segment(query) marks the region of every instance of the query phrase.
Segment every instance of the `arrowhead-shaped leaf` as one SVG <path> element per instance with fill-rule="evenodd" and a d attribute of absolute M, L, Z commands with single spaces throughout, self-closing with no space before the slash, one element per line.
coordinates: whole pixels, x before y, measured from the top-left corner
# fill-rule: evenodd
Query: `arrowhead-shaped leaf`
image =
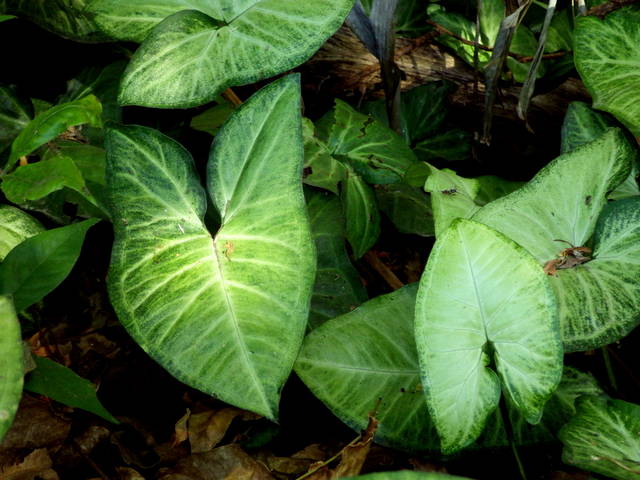
<path fill-rule="evenodd" d="M 10 250 L 26 239 L 43 231 L 44 229 L 38 221 L 23 211 L 8 205 L 0 205 L 0 261 L 2 261 Z"/>
<path fill-rule="evenodd" d="M 542 265 L 557 258 L 558 254 L 568 246 L 558 241 L 567 242 L 576 247 L 585 246 L 593 234 L 607 194 L 628 177 L 636 152 L 619 129 L 611 129 L 597 139 L 559 157 L 544 168 L 528 183 L 516 191 L 483 207 L 473 218 L 501 232 L 527 249 Z M 623 265 L 636 272 L 632 256 L 626 261 L 614 253 L 615 261 L 608 267 L 601 268 L 612 259 L 607 259 L 608 253 L 604 244 L 593 257 L 602 256 L 599 262 L 590 262 L 559 271 L 558 276 L 550 278 L 560 302 L 560 319 L 565 350 L 570 351 L 595 348 L 615 340 L 635 325 L 640 315 L 635 292 L 636 279 L 621 289 L 610 273 Z M 625 256 L 633 252 L 634 246 L 625 244 Z M 612 234 L 612 247 L 616 237 Z"/>
<path fill-rule="evenodd" d="M 604 395 L 597 396 L 589 395 L 577 400 L 577 413 L 560 432 L 560 438 L 564 444 L 563 461 L 587 470 L 620 480 L 637 480 L 640 476 L 640 409 L 639 405 L 609 398 Z"/>
<path fill-rule="evenodd" d="M 434 429 L 425 404 L 419 369 L 413 329 L 414 308 L 417 284 L 413 284 L 389 294 L 377 297 L 365 303 L 355 310 L 325 323 L 307 336 L 296 363 L 296 372 L 315 395 L 319 398 L 346 424 L 358 431 L 366 429 L 369 413 L 377 406 L 376 418 L 380 421 L 375 437 L 377 442 L 398 448 L 415 451 L 436 448 Z"/>
<path fill-rule="evenodd" d="M 576 21 L 574 54 L 576 67 L 593 98 L 593 107 L 613 114 L 632 131 L 635 136 L 640 136 L 640 64 L 640 7 L 630 6 L 610 13 L 603 19 L 593 16 L 579 16 Z"/>
<path fill-rule="evenodd" d="M 217 7 L 223 15 L 217 15 L 208 8 L 204 11 L 184 10 L 184 2 L 176 2 L 176 12 L 154 27 L 134 55 L 123 77 L 119 101 L 125 105 L 131 104 L 165 108 L 189 107 L 207 103 L 226 88 L 255 82 L 296 67 L 310 57 L 341 24 L 353 5 L 353 0 L 327 0 L 320 2 L 293 2 L 289 0 L 246 0 L 242 2 L 222 0 Z M 156 8 L 149 2 L 142 6 L 141 15 L 130 17 L 135 22 Z M 112 2 L 112 10 L 119 13 L 122 2 Z M 198 8 L 198 4 L 187 8 Z"/>
<path fill-rule="evenodd" d="M 206 199 L 189 153 L 174 141 L 156 131 L 141 127 L 117 127 L 107 133 L 107 180 L 113 195 L 113 219 L 116 236 L 109 279 L 110 296 L 122 323 L 149 354 L 181 381 L 233 404 L 275 419 L 280 389 L 290 372 L 305 330 L 315 272 L 315 256 L 301 185 L 303 155 L 298 77 L 286 77 L 262 89 L 234 113 L 215 138 L 208 167 L 208 189 L 222 220 L 221 228 L 213 238 L 203 223 Z"/>
<path fill-rule="evenodd" d="M 10 297 L 0 296 L 0 342 L 0 443 L 11 425 L 22 394 L 23 376 L 23 349 L 20 331 L 20 326 Z"/>
<path fill-rule="evenodd" d="M 501 234 L 481 224 L 468 220 L 458 219 L 440 236 L 433 249 L 420 284 L 416 305 L 416 341 L 428 406 L 440 436 L 443 452 L 452 452 L 467 446 L 479 436 L 489 415 L 498 405 L 501 389 L 529 423 L 538 423 L 545 403 L 559 382 L 562 371 L 562 345 L 560 339 L 555 296 L 541 267 L 525 250 Z"/>

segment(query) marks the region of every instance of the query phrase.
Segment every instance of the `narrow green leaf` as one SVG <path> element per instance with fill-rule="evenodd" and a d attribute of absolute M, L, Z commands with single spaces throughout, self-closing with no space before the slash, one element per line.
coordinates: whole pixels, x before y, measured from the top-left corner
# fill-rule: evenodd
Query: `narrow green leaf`
<path fill-rule="evenodd" d="M 139 105 L 164 108 L 190 107 L 206 103 L 228 87 L 248 84 L 276 75 L 295 67 L 307 60 L 340 26 L 353 4 L 353 0 L 327 0 L 320 2 L 301 3 L 288 0 L 246 0 L 240 3 L 226 0 L 219 6 L 225 14 L 223 19 L 197 10 L 183 10 L 183 5 L 154 28 L 134 55 L 125 73 L 121 86 L 119 99 L 122 105 Z M 122 7 L 122 2 L 111 2 L 118 13 Z M 139 11 L 142 16 L 147 15 L 152 6 Z"/>
<path fill-rule="evenodd" d="M 640 411 L 640 405 L 608 398 L 604 395 L 597 396 L 589 395 L 580 398 L 577 403 L 577 413 L 559 434 L 564 446 L 562 458 L 564 462 L 619 480 L 637 480 L 640 476 Z"/>
<path fill-rule="evenodd" d="M 596 227 L 597 220 L 605 203 L 607 194 L 629 176 L 631 162 L 635 157 L 635 151 L 620 130 L 611 129 L 597 139 L 557 158 L 541 171 L 527 184 L 515 192 L 484 206 L 473 218 L 496 229 L 526 248 L 542 265 L 557 258 L 560 252 L 568 246 L 565 242 L 577 247 L 587 245 Z M 629 271 L 636 271 L 632 264 L 636 251 L 624 241 L 625 256 L 612 259 L 607 249 L 617 250 L 616 235 L 612 232 L 598 234 L 606 238 L 611 234 L 611 241 L 600 246 L 594 243 L 594 258 L 600 259 L 559 271 L 558 276 L 551 279 L 559 299 L 563 340 L 567 351 L 596 348 L 616 339 L 635 325 L 639 315 L 634 297 L 635 288 L 626 284 L 622 290 L 611 276 L 613 270 L 628 262 Z M 634 220 L 626 228 L 632 228 Z"/>
<path fill-rule="evenodd" d="M 346 221 L 346 236 L 352 248 L 354 257 L 357 259 L 363 256 L 376 242 L 380 233 L 380 216 L 371 187 L 367 185 L 361 177 L 349 168 L 341 195 Z"/>
<path fill-rule="evenodd" d="M 107 132 L 107 182 L 112 193 L 115 240 L 109 277 L 109 293 L 119 319 L 142 348 L 180 380 L 227 402 L 275 419 L 280 390 L 292 367 L 306 327 L 316 261 L 301 185 L 303 153 L 300 119 L 300 94 L 298 76 L 287 76 L 263 88 L 234 112 L 215 138 L 208 166 L 209 193 L 221 217 L 222 226 L 213 239 L 203 223 L 206 199 L 188 152 L 168 137 L 145 127 L 116 127 Z"/>
<path fill-rule="evenodd" d="M 96 387 L 89 381 L 79 376 L 70 369 L 49 359 L 33 356 L 36 367 L 27 377 L 24 386 L 25 390 L 42 395 L 73 408 L 79 408 L 95 414 L 113 423 L 120 423 L 101 404 L 96 395 Z"/>
<path fill-rule="evenodd" d="M 435 235 L 434 224 L 434 218 L 431 203 L 430 196 L 421 189 L 402 183 L 383 185 L 376 188 L 375 192 L 377 203 L 380 209 L 392 222 L 400 233 L 415 234 L 428 237 Z"/>
<path fill-rule="evenodd" d="M 366 428 L 369 413 L 377 406 L 376 417 L 380 422 L 375 438 L 376 442 L 404 450 L 417 451 L 436 448 L 436 434 L 424 402 L 413 329 L 413 322 L 417 283 L 370 300 L 355 310 L 325 323 L 307 336 L 295 366 L 296 372 L 315 395 L 321 400 L 345 423 L 358 432 Z"/>
<path fill-rule="evenodd" d="M 3 178 L 1 188 L 7 199 L 11 202 L 18 204 L 22 204 L 28 201 L 38 200 L 57 190 L 67 187 L 77 191 L 91 199 L 91 195 L 86 188 L 84 180 L 80 171 L 70 157 L 59 155 L 48 160 L 21 166 Z"/>
<path fill-rule="evenodd" d="M 12 88 L 5 86 L 0 86 L 0 153 L 9 146 L 20 132 L 29 122 L 33 116 L 33 107 L 28 99 L 21 99 Z"/>
<path fill-rule="evenodd" d="M 416 157 L 404 140 L 396 133 L 372 117 L 358 112 L 345 102 L 336 98 L 329 135 L 326 142 L 332 155 L 348 164 L 368 183 L 381 184 L 395 183 L 401 180 L 409 167 L 416 163 Z"/>
<path fill-rule="evenodd" d="M 96 96 L 90 95 L 78 100 L 58 105 L 40 114 L 25 127 L 14 141 L 12 145 L 8 165 L 11 166 L 21 157 L 29 154 L 42 145 L 62 134 L 70 127 L 85 124 L 101 127 L 101 117 L 102 107 Z"/>
<path fill-rule="evenodd" d="M 0 15 L 0 23 L 16 18 L 14 15 Z"/>
<path fill-rule="evenodd" d="M 110 39 L 100 31 L 86 11 L 88 0 L 4 0 L 4 13 L 9 13 L 28 20 L 60 36 L 76 41 L 89 43 L 106 41 Z"/>
<path fill-rule="evenodd" d="M 11 425 L 19 404 L 22 392 L 23 380 L 23 349 L 19 323 L 10 297 L 0 295 L 0 341 L 0 443 Z"/>
<path fill-rule="evenodd" d="M 477 222 L 460 219 L 453 222 L 436 243 L 431 253 L 417 296 L 415 325 L 417 347 L 429 410 L 439 433 L 443 452 L 451 453 L 471 444 L 482 432 L 488 416 L 498 405 L 501 389 L 529 423 L 539 423 L 544 405 L 560 381 L 562 370 L 562 344 L 560 339 L 555 296 L 546 276 L 535 260 L 521 247 L 501 234 Z"/>
<path fill-rule="evenodd" d="M 436 236 L 445 231 L 455 218 L 471 218 L 482 206 L 515 190 L 521 186 L 521 182 L 511 182 L 492 176 L 483 176 L 475 178 L 466 178 L 459 176 L 453 171 L 449 169 L 438 169 L 430 165 L 429 166 L 431 172 L 423 188 L 430 193 L 435 223 L 435 232 Z"/>
<path fill-rule="evenodd" d="M 305 155 L 305 161 L 303 175 L 304 182 L 309 185 L 325 189 L 337 194 L 339 193 L 339 183 L 345 180 L 347 172 L 343 164 L 332 156 L 327 144 L 315 136 L 315 131 L 313 123 L 309 120 L 303 117 L 303 132 Z"/>
<path fill-rule="evenodd" d="M 7 254 L 17 245 L 28 238 L 33 236 L 45 230 L 38 221 L 23 211 L 14 207 L 7 205 L 0 205 L 0 262 L 4 259 Z"/>
<path fill-rule="evenodd" d="M 10 251 L 0 265 L 0 295 L 12 295 L 16 310 L 20 311 L 38 301 L 60 284 L 67 276 L 78 258 L 87 230 L 100 220 L 90 219 L 82 222 L 42 232 L 23 241 Z"/>
<path fill-rule="evenodd" d="M 576 67 L 593 98 L 593 107 L 611 113 L 629 128 L 635 136 L 640 136 L 640 80 L 640 8 L 636 6 L 629 6 L 612 12 L 603 19 L 592 16 L 582 16 L 577 19 L 575 31 L 575 61 Z"/>
<path fill-rule="evenodd" d="M 315 328 L 325 321 L 351 311 L 365 300 L 367 296 L 357 271 L 351 263 L 345 248 L 345 223 L 339 199 L 335 195 L 309 190 L 306 194 L 312 234 L 315 242 L 318 260 L 316 276 L 311 303 L 309 319 L 309 328 Z"/>

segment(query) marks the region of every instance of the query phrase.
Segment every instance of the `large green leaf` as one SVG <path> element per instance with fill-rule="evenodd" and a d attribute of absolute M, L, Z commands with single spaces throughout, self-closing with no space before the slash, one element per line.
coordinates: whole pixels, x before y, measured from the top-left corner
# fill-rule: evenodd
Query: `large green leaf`
<path fill-rule="evenodd" d="M 560 432 L 560 437 L 564 445 L 562 461 L 618 480 L 637 480 L 640 476 L 640 409 L 639 405 L 609 398 L 604 395 L 597 396 L 589 395 L 580 398 L 577 403 L 577 413 Z"/>
<path fill-rule="evenodd" d="M 388 472 L 378 473 L 374 473 L 345 478 L 344 480 L 356 480 L 354 479 L 363 480 L 470 480 L 466 477 L 462 477 L 439 473 L 428 473 L 416 471 L 403 470 L 403 471 Z"/>
<path fill-rule="evenodd" d="M 86 10 L 89 0 L 4 0 L 0 5 L 0 9 L 5 13 L 10 13 L 33 22 L 46 29 L 66 38 L 82 42 L 100 42 L 110 40 L 98 28 Z"/>
<path fill-rule="evenodd" d="M 22 392 L 23 378 L 23 350 L 20 331 L 20 326 L 10 297 L 0 295 L 0 341 L 0 444 L 11 424 L 18 407 Z"/>
<path fill-rule="evenodd" d="M 0 295 L 12 295 L 16 310 L 21 311 L 41 299 L 56 287 L 66 278 L 79 256 L 86 232 L 92 226 L 99 221 L 95 219 L 90 219 L 82 222 L 42 232 L 23 241 L 10 251 L 0 265 Z"/>
<path fill-rule="evenodd" d="M 313 329 L 325 321 L 351 311 L 368 298 L 359 276 L 349 259 L 345 247 L 345 230 L 344 219 L 339 198 L 336 195 L 309 190 L 306 195 L 311 228 L 316 247 L 318 260 L 316 276 L 311 303 L 309 319 L 309 327 Z"/>
<path fill-rule="evenodd" d="M 582 102 L 572 102 L 567 110 L 562 128 L 561 137 L 561 152 L 565 153 L 579 146 L 589 142 L 595 139 L 601 135 L 610 127 L 617 124 L 605 114 L 599 113 L 593 110 L 586 104 Z M 638 162 L 637 158 L 633 163 L 632 171 L 625 181 L 621 184 L 612 192 L 608 196 L 609 199 L 619 199 L 626 198 L 640 194 L 640 189 L 638 185 L 637 178 L 639 173 Z"/>
<path fill-rule="evenodd" d="M 640 136 L 640 64 L 640 8 L 635 5 L 613 11 L 603 19 L 593 16 L 582 16 L 577 19 L 575 31 L 575 64 L 586 86 L 593 98 L 593 107 L 613 114 L 632 131 L 635 136 Z"/>
<path fill-rule="evenodd" d="M 140 127 L 116 127 L 107 132 L 107 181 L 112 194 L 115 237 L 109 280 L 109 294 L 120 320 L 143 349 L 180 380 L 235 405 L 275 419 L 280 389 L 290 372 L 304 334 L 315 273 L 315 254 L 302 192 L 301 175 L 303 155 L 300 119 L 300 96 L 297 76 L 286 77 L 265 87 L 238 109 L 216 136 L 208 166 L 209 193 L 221 217 L 222 227 L 213 238 L 202 222 L 207 201 L 188 152 L 171 139 L 151 129 Z"/>
<path fill-rule="evenodd" d="M 331 154 L 347 163 L 361 175 L 367 183 L 383 184 L 394 183 L 401 180 L 409 167 L 416 163 L 415 155 L 403 139 L 392 130 L 370 116 L 358 112 L 345 102 L 336 99 L 334 109 L 328 119 L 332 120 L 329 135 L 326 143 Z"/>
<path fill-rule="evenodd" d="M 346 220 L 346 236 L 353 250 L 353 254 L 356 259 L 362 257 L 376 242 L 380 234 L 380 216 L 372 188 L 355 172 L 349 167 L 343 186 L 341 197 Z"/>
<path fill-rule="evenodd" d="M 325 323 L 308 335 L 296 363 L 296 372 L 315 395 L 319 398 L 345 423 L 356 430 L 364 430 L 368 421 L 368 415 L 376 406 L 379 400 L 376 417 L 380 422 L 375 438 L 377 442 L 405 450 L 418 451 L 436 447 L 435 439 L 436 433 L 430 420 L 424 399 L 413 332 L 413 320 L 417 284 L 413 284 L 389 294 L 377 297 L 365 303 L 355 310 Z"/>
<path fill-rule="evenodd" d="M 422 189 L 408 185 L 404 183 L 395 183 L 397 184 L 382 185 L 375 189 L 376 199 L 381 211 L 386 214 L 400 232 L 425 236 L 432 236 L 435 234 L 434 225 L 434 220 L 430 197 Z"/>
<path fill-rule="evenodd" d="M 496 229 L 526 248 L 542 265 L 551 260 L 567 247 L 562 241 L 577 247 L 586 245 L 594 232 L 597 220 L 606 201 L 606 195 L 628 177 L 635 151 L 619 129 L 611 129 L 597 139 L 559 157 L 538 173 L 534 179 L 520 189 L 485 206 L 473 218 Z M 604 232 L 599 235 L 611 238 L 595 249 L 594 256 L 600 260 L 559 271 L 558 276 L 551 279 L 560 303 L 560 318 L 565 349 L 570 351 L 594 348 L 615 340 L 635 325 L 640 312 L 636 309 L 635 280 L 621 288 L 612 272 L 624 265 L 631 272 L 636 271 L 633 246 L 626 244 L 622 236 Z M 625 256 L 621 257 L 617 251 L 619 241 L 624 245 Z M 630 222 L 626 229 L 633 228 Z"/>
<path fill-rule="evenodd" d="M 307 60 L 340 26 L 353 4 L 353 0 L 327 0 L 320 2 L 293 2 L 289 0 L 246 0 L 242 1 L 220 0 L 218 8 L 226 14 L 217 18 L 196 10 L 183 10 L 183 1 L 177 2 L 176 12 L 154 27 L 132 58 L 122 81 L 119 100 L 124 105 L 132 104 L 164 108 L 191 107 L 209 102 L 225 88 L 251 83 L 278 74 L 295 67 Z M 156 7 L 147 4 L 139 10 L 140 16 L 146 16 Z M 112 11 L 120 13 L 123 2 L 111 2 Z"/>
<path fill-rule="evenodd" d="M 540 421 L 544 405 L 560 380 L 562 369 L 562 345 L 560 339 L 555 296 L 546 276 L 536 261 L 521 247 L 501 234 L 481 224 L 458 218 L 439 238 L 432 251 L 420 285 L 416 305 L 416 340 L 428 407 L 439 433 L 443 452 L 453 452 L 470 444 L 479 436 L 490 413 L 497 407 L 502 389 L 512 403 L 531 424 Z"/>
<path fill-rule="evenodd" d="M 0 153 L 9 146 L 20 132 L 29 122 L 33 116 L 33 107 L 28 100 L 20 98 L 13 89 L 5 86 L 0 86 Z"/>
<path fill-rule="evenodd" d="M 33 356 L 36 367 L 27 377 L 24 386 L 25 390 L 42 395 L 71 407 L 80 408 L 95 414 L 113 423 L 120 423 L 102 405 L 96 396 L 96 387 L 89 381 L 79 376 L 70 369 L 47 358 Z"/>
<path fill-rule="evenodd" d="M 13 165 L 20 157 L 28 155 L 42 145 L 52 140 L 64 132 L 70 127 L 85 124 L 96 126 L 101 126 L 101 119 L 102 107 L 96 96 L 90 95 L 77 100 L 58 105 L 42 113 L 28 123 L 13 142 L 9 159 L 9 166 Z"/>
<path fill-rule="evenodd" d="M 511 182 L 492 176 L 483 176 L 475 178 L 466 178 L 459 176 L 453 171 L 449 169 L 438 169 L 429 165 L 430 173 L 424 186 L 425 190 L 430 193 L 433 212 L 435 220 L 435 234 L 438 235 L 446 230 L 455 218 L 471 218 L 482 206 L 515 190 L 521 186 L 521 182 Z"/>
<path fill-rule="evenodd" d="M 45 230 L 38 221 L 23 211 L 8 205 L 0 205 L 0 263 L 10 250 L 23 241 Z"/>

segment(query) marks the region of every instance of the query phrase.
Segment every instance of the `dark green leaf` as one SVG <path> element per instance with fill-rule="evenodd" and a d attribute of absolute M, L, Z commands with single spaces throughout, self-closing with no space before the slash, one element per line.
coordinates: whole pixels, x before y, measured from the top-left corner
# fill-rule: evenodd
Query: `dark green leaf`
<path fill-rule="evenodd" d="M 119 423 L 102 405 L 96 395 L 96 387 L 89 381 L 79 376 L 70 369 L 49 359 L 34 356 L 36 367 L 27 377 L 24 386 L 25 390 L 42 395 L 70 407 L 82 409 L 95 414 L 113 423 Z"/>
<path fill-rule="evenodd" d="M 0 153 L 12 143 L 14 139 L 29 122 L 34 115 L 33 108 L 29 100 L 20 98 L 12 88 L 4 86 L 0 86 Z"/>
<path fill-rule="evenodd" d="M 339 183 L 345 180 L 346 176 L 346 169 L 344 165 L 333 157 L 326 144 L 315 135 L 313 123 L 304 117 L 303 122 L 303 132 L 305 155 L 305 161 L 303 173 L 303 179 L 306 184 L 332 191 L 337 194 L 339 193 Z"/>
<path fill-rule="evenodd" d="M 433 214 L 430 197 L 421 188 L 412 186 L 402 183 L 383 185 L 376 188 L 375 192 L 378 205 L 381 211 L 389 217 L 399 232 L 424 236 L 431 236 L 435 235 Z"/>
<path fill-rule="evenodd" d="M 352 248 L 354 257 L 357 259 L 363 256 L 375 243 L 380 233 L 380 217 L 373 191 L 357 173 L 349 169 L 343 187 L 341 195 L 346 221 L 346 236 Z"/>
<path fill-rule="evenodd" d="M 98 222 L 95 218 L 78 223 L 42 232 L 23 241 L 11 250 L 0 265 L 0 295 L 13 295 L 16 310 L 20 311 L 38 301 L 60 284 L 68 275 L 79 256 L 86 232 L 89 228 Z"/>
<path fill-rule="evenodd" d="M 421 141 L 416 144 L 413 150 L 417 158 L 422 161 L 430 161 L 436 159 L 443 159 L 449 161 L 458 161 L 468 159 L 471 153 L 471 136 L 469 132 L 461 129 L 453 129 Z"/>

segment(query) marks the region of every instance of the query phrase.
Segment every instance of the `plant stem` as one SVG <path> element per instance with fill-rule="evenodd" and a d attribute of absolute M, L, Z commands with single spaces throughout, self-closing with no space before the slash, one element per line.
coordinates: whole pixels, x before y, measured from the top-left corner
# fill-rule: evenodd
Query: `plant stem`
<path fill-rule="evenodd" d="M 519 470 L 520 476 L 522 480 L 527 480 L 525 469 L 520 457 L 514 440 L 513 429 L 512 423 L 507 410 L 505 400 L 503 395 L 500 400 L 499 407 L 500 412 L 503 422 L 508 440 Z"/>
<path fill-rule="evenodd" d="M 609 353 L 607 346 L 601 348 L 609 382 L 613 390 L 617 392 L 618 388 Z"/>

